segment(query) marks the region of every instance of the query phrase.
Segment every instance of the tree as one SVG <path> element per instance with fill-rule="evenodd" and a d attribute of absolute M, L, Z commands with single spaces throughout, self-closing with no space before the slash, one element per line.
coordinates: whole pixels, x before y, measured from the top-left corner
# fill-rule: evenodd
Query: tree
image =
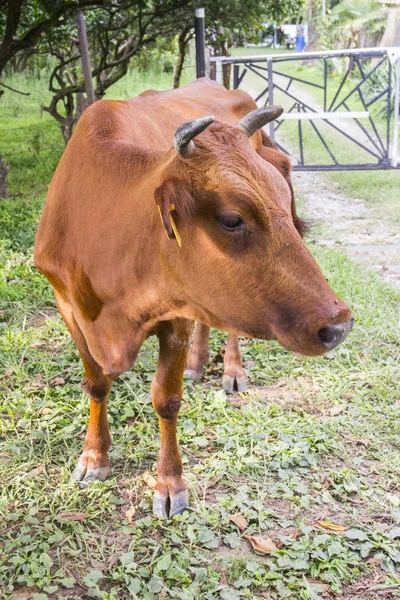
<path fill-rule="evenodd" d="M 0 0 L 0 36 L 1 40 L 0 49 L 0 78 L 8 63 L 19 53 L 34 48 L 41 39 L 45 35 L 51 30 L 63 26 L 66 18 L 80 9 L 92 6 L 103 6 L 103 0 Z"/>
<path fill-rule="evenodd" d="M 385 26 L 385 17 L 388 10 L 374 0 L 342 0 L 333 6 L 324 20 L 320 22 L 317 28 L 320 36 L 320 42 L 323 46 L 328 47 L 359 48 L 377 44 L 379 38 L 382 34 Z"/>
<path fill-rule="evenodd" d="M 102 7 L 93 7 L 85 11 L 85 18 L 89 43 L 91 49 L 92 71 L 97 99 L 103 97 L 107 89 L 124 76 L 128 69 L 129 61 L 145 47 L 150 47 L 163 36 L 172 37 L 175 33 L 175 23 L 173 15 L 187 5 L 189 0 L 107 0 Z M 53 95 L 49 106 L 44 107 L 60 124 L 65 143 L 69 140 L 75 124 L 86 105 L 84 95 L 85 88 L 80 62 L 80 53 L 74 14 L 71 13 L 62 24 L 50 30 L 37 43 L 36 50 L 55 58 L 57 62 L 52 71 L 50 78 L 49 88 Z"/>

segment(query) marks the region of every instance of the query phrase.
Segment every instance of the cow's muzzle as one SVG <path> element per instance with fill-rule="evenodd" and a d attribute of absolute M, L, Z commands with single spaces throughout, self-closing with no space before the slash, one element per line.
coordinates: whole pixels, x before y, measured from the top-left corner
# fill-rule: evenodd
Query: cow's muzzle
<path fill-rule="evenodd" d="M 353 327 L 354 323 L 354 318 L 350 318 L 347 322 L 338 324 L 325 326 L 319 329 L 317 336 L 321 344 L 329 350 L 331 350 L 343 341 L 344 341 L 350 331 Z"/>

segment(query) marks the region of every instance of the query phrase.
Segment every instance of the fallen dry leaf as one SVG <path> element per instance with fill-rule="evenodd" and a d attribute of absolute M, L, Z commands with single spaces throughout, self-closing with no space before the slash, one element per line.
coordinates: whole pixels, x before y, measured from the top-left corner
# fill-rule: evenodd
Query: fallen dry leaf
<path fill-rule="evenodd" d="M 249 536 L 245 535 L 247 536 L 242 536 L 250 542 L 254 550 L 266 554 L 270 553 L 277 550 L 278 548 L 271 538 L 263 538 L 256 536 Z"/>
<path fill-rule="evenodd" d="M 51 387 L 62 386 L 65 384 L 65 380 L 61 377 L 55 377 L 49 381 L 49 384 Z"/>
<path fill-rule="evenodd" d="M 90 515 L 86 513 L 78 512 L 71 512 L 65 511 L 67 512 L 62 512 L 58 514 L 58 517 L 67 520 L 77 521 L 81 521 L 86 519 L 90 517 Z"/>
<path fill-rule="evenodd" d="M 41 415 L 46 415 L 52 412 L 52 409 L 49 407 L 41 407 L 38 414 Z"/>
<path fill-rule="evenodd" d="M 338 415 L 346 409 L 346 405 L 335 405 L 337 406 L 333 406 L 329 411 L 329 414 L 332 416 L 336 416 Z"/>
<path fill-rule="evenodd" d="M 346 500 L 351 503 L 353 504 L 360 505 L 364 504 L 362 500 L 354 499 L 350 497 L 349 496 Z"/>
<path fill-rule="evenodd" d="M 93 568 L 101 571 L 105 570 L 107 567 L 106 563 L 93 559 L 91 559 L 90 563 Z"/>
<path fill-rule="evenodd" d="M 340 532 L 348 530 L 350 528 L 339 525 L 338 525 L 323 521 L 318 521 L 317 524 L 321 527 L 329 531 L 336 532 Z"/>
<path fill-rule="evenodd" d="M 44 474 L 46 474 L 46 472 L 44 464 L 41 464 L 28 473 L 32 476 L 36 476 Z"/>
<path fill-rule="evenodd" d="M 244 531 L 248 526 L 248 522 L 246 518 L 242 515 L 240 513 L 236 513 L 234 514 L 228 515 L 228 519 L 232 522 L 242 531 Z"/>
<path fill-rule="evenodd" d="M 46 346 L 46 342 L 42 341 L 36 341 L 29 345 L 30 348 L 36 348 Z"/>
<path fill-rule="evenodd" d="M 150 489 L 155 489 L 157 482 L 157 481 L 150 473 L 146 472 L 143 475 L 143 479 L 147 485 Z"/>
<path fill-rule="evenodd" d="M 15 500 L 11 502 L 6 506 L 7 510 L 12 510 L 21 504 L 21 500 Z"/>
<path fill-rule="evenodd" d="M 130 524 L 131 524 L 134 522 L 133 518 L 135 514 L 136 510 L 134 506 L 130 507 L 125 513 L 125 516 Z"/>
<path fill-rule="evenodd" d="M 33 380 L 29 383 L 28 388 L 33 389 L 41 389 L 45 387 L 46 387 L 46 385 L 42 378 L 41 374 L 39 374 L 35 376 Z"/>
<path fill-rule="evenodd" d="M 359 438 L 347 435 L 342 434 L 342 438 L 343 437 L 347 440 L 354 443 L 366 446 L 370 445 L 370 440 L 365 438 Z"/>

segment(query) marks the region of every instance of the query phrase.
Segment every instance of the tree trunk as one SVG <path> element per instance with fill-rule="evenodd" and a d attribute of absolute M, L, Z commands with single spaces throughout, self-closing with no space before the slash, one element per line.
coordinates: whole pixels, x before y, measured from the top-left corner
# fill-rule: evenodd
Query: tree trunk
<path fill-rule="evenodd" d="M 224 87 L 228 90 L 230 89 L 231 69 L 231 65 L 229 64 L 223 64 L 222 70 L 223 74 L 223 83 Z"/>
<path fill-rule="evenodd" d="M 192 27 L 188 26 L 183 29 L 179 35 L 178 42 L 178 56 L 177 61 L 175 66 L 173 86 L 174 89 L 179 87 L 185 59 L 188 45 L 190 38 L 188 34 L 191 28 Z"/>
<path fill-rule="evenodd" d="M 400 46 L 400 7 L 389 7 L 388 10 L 387 21 L 385 30 L 381 40 L 379 44 L 380 47 Z"/>
<path fill-rule="evenodd" d="M 8 189 L 7 189 L 5 181 L 8 173 L 11 167 L 11 165 L 4 163 L 2 158 L 0 154 L 0 198 L 6 198 L 10 196 Z"/>

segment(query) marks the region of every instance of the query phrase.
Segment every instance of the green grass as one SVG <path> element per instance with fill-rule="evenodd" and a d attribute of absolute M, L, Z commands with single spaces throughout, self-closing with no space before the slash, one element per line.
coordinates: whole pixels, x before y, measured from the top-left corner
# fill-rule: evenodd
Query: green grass
<path fill-rule="evenodd" d="M 112 478 L 82 491 L 68 481 L 82 447 L 88 414 L 88 399 L 79 388 L 83 370 L 75 347 L 55 308 L 51 289 L 32 264 L 32 244 L 46 184 L 57 159 L 43 148 L 32 154 L 21 131 L 18 157 L 10 183 L 14 196 L 0 203 L 0 598 L 10 599 L 21 587 L 36 600 L 95 597 L 105 600 L 139 599 L 224 600 L 243 598 L 292 599 L 361 598 L 400 598 L 400 462 L 399 429 L 400 397 L 399 294 L 372 274 L 357 268 L 344 255 L 313 245 L 312 250 L 334 289 L 352 305 L 357 324 L 345 344 L 323 358 L 313 359 L 290 354 L 275 343 L 248 340 L 242 343 L 243 356 L 253 388 L 245 395 L 228 397 L 221 391 L 221 365 L 212 364 L 203 385 L 185 384 L 185 398 L 179 420 L 179 437 L 193 510 L 164 523 L 154 519 L 151 512 L 152 493 L 142 478 L 146 471 L 154 473 L 158 449 L 158 424 L 148 395 L 155 369 L 157 350 L 155 339 L 146 341 L 133 371 L 126 374 L 114 385 L 109 407 L 113 469 Z M 38 121 L 33 106 L 23 115 L 44 139 L 62 137 L 50 121 Z M 280 548 L 268 556 L 254 551 L 244 535 L 271 538 Z M 1 132 L 3 144 L 12 146 L 19 120 L 8 112 Z M 239 512 L 249 524 L 242 533 L 227 516 Z M 219 354 L 225 336 L 212 332 L 212 356 Z M 317 524 L 327 521 L 349 529 L 335 534 Z M 120 82 L 127 94 L 140 89 L 139 81 Z M 65 512 L 84 513 L 75 522 L 60 516 Z M 135 513 L 130 524 L 125 513 L 133 506 Z M 387 180 L 381 194 L 391 188 Z M 151 87 L 162 84 L 159 78 Z"/>

